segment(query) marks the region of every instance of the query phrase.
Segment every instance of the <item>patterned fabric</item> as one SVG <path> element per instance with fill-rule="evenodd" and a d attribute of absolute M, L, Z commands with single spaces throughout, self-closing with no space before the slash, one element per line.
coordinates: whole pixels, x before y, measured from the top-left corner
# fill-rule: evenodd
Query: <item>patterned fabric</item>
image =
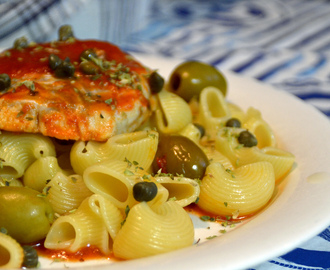
<path fill-rule="evenodd" d="M 196 59 L 216 65 L 220 70 L 231 70 L 257 79 L 293 94 L 311 104 L 330 118 L 330 1 L 322 0 L 270 0 L 266 1 L 254 0 L 157 0 L 152 2 L 149 23 L 141 30 L 130 35 L 119 44 L 126 50 L 183 59 Z M 107 27 L 103 27 L 106 14 L 104 1 L 67 0 L 26 0 L 0 1 L 0 47 L 10 47 L 13 39 L 23 34 L 33 40 L 39 42 L 47 40 L 56 32 L 59 25 L 70 21 L 70 16 L 78 16 L 81 10 L 92 10 L 96 4 L 101 7 L 94 9 L 102 13 L 89 18 L 82 18 L 83 21 L 88 20 L 88 24 L 95 24 L 95 31 L 99 33 L 99 38 L 107 38 Z M 270 260 L 252 268 L 256 270 L 274 270 L 297 269 L 311 270 L 330 269 L 330 226 L 326 230 L 285 255 Z M 74 29 L 79 28 L 78 24 L 73 25 Z"/>

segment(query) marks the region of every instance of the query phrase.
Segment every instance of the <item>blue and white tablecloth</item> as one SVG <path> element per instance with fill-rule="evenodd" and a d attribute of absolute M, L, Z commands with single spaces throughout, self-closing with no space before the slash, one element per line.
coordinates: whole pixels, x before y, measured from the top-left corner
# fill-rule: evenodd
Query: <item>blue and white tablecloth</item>
<path fill-rule="evenodd" d="M 152 4 L 148 19 L 142 28 L 121 40 L 115 41 L 126 50 L 183 59 L 194 59 L 208 62 L 223 70 L 231 70 L 241 74 L 247 75 L 291 93 L 312 104 L 330 118 L 330 1 L 322 0 L 240 0 L 151 0 Z M 110 39 L 102 21 L 108 15 L 109 0 L 90 1 L 86 0 L 42 0 L 0 1 L 0 47 L 10 47 L 15 38 L 24 35 L 35 41 L 41 42 L 49 40 L 55 36 L 59 25 L 66 23 L 72 24 L 79 38 L 95 38 Z M 286 254 L 263 263 L 253 268 L 257 270 L 266 270 L 304 269 L 309 270 L 330 269 L 330 226 L 323 232 Z"/>

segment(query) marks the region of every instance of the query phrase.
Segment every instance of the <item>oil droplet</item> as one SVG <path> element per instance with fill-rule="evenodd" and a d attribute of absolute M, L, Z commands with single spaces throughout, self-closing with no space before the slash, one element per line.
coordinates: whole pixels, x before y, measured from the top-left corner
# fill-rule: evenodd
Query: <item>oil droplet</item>
<path fill-rule="evenodd" d="M 326 181 L 330 181 L 330 173 L 328 172 L 319 172 L 315 173 L 307 177 L 307 181 L 311 183 L 317 183 Z"/>

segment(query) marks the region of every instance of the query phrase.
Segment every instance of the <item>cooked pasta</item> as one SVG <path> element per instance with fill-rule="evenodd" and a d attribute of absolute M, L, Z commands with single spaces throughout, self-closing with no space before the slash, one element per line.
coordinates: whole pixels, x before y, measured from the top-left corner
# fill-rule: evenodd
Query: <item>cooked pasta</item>
<path fill-rule="evenodd" d="M 89 199 L 89 205 L 94 213 L 101 217 L 112 239 L 114 239 L 119 231 L 124 220 L 124 217 L 122 212 L 110 201 L 101 195 L 97 194 L 93 194 Z"/>
<path fill-rule="evenodd" d="M 82 201 L 93 194 L 86 186 L 85 183 L 80 175 L 70 175 L 68 176 L 59 171 L 54 177 L 50 179 L 46 186 L 47 193 L 47 197 L 53 208 L 56 213 L 62 215 L 78 208 Z"/>
<path fill-rule="evenodd" d="M 242 216 L 254 213 L 262 208 L 270 199 L 274 191 L 275 183 L 274 171 L 272 165 L 268 162 L 258 162 L 243 166 L 232 171 L 224 168 L 222 164 L 218 163 L 213 163 L 208 166 L 206 173 L 202 181 L 200 194 L 198 204 L 201 208 L 207 211 L 224 217 L 227 216 L 238 215 Z"/>
<path fill-rule="evenodd" d="M 117 207 L 121 209 L 125 209 L 127 205 L 130 207 L 136 203 L 132 194 L 133 187 L 136 182 L 134 173 L 135 172 L 127 169 L 128 164 L 123 160 L 107 160 L 103 162 L 89 167 L 84 171 L 83 177 L 87 187 L 94 193 L 99 194 L 103 196 L 109 200 Z"/>
<path fill-rule="evenodd" d="M 23 181 L 24 185 L 34 189 L 40 192 L 42 192 L 43 188 L 46 186 L 47 182 L 59 172 L 63 172 L 63 170 L 59 167 L 58 162 L 56 157 L 52 156 L 47 156 L 49 157 L 41 157 L 39 158 L 30 165 L 25 172 L 23 177 Z"/>
<path fill-rule="evenodd" d="M 0 145 L 1 143 L 0 152 L 1 175 L 5 176 L 18 178 L 22 176 L 29 165 L 31 165 L 34 161 L 40 157 L 55 156 L 55 149 L 53 144 L 51 140 L 44 136 L 36 134 L 28 134 L 26 133 L 22 134 L 6 132 L 2 131 L 0 135 Z"/>
<path fill-rule="evenodd" d="M 188 124 L 192 122 L 192 113 L 189 106 L 182 98 L 175 94 L 164 89 L 159 93 L 157 94 L 159 105 L 155 112 L 155 119 L 156 125 L 159 131 L 165 133 L 174 133 L 178 132 L 184 128 Z"/>
<path fill-rule="evenodd" d="M 86 198 L 81 204 L 77 210 L 70 214 L 61 216 L 55 221 L 45 239 L 44 246 L 49 249 L 54 249 L 67 250 L 71 252 L 75 252 L 84 247 L 91 245 L 97 247 L 105 254 L 109 254 L 111 245 L 107 229 L 101 217 L 94 212 L 90 207 L 89 202 L 89 198 Z"/>
<path fill-rule="evenodd" d="M 202 90 L 200 96 L 198 121 L 205 127 L 207 135 L 214 137 L 218 130 L 222 125 L 230 116 L 230 111 L 223 95 L 220 90 L 214 87 L 207 87 Z"/>
<path fill-rule="evenodd" d="M 179 132 L 179 134 L 186 137 L 190 139 L 197 144 L 199 144 L 199 140 L 201 139 L 201 134 L 199 130 L 194 124 L 190 123 L 189 123 L 186 127 Z"/>
<path fill-rule="evenodd" d="M 13 268 L 20 268 L 22 265 L 24 257 L 24 254 L 23 249 L 19 243 L 14 239 L 8 235 L 0 232 L 0 268 L 6 268 L 4 269 Z"/>
<path fill-rule="evenodd" d="M 159 206 L 153 207 L 144 202 L 138 204 L 131 208 L 124 224 L 114 241 L 113 250 L 116 257 L 127 259 L 134 259 L 171 251 L 192 245 L 194 240 L 194 228 L 191 220 L 189 216 L 181 206 L 173 201 L 169 201 Z"/>
<path fill-rule="evenodd" d="M 261 161 L 266 161 L 270 162 L 273 166 L 275 174 L 275 178 L 277 182 L 281 180 L 291 169 L 295 161 L 294 155 L 284 150 L 278 148 L 272 147 L 265 147 L 261 149 L 257 147 L 243 147 L 238 143 L 236 138 L 241 129 L 229 128 L 224 128 L 219 134 L 216 138 L 216 142 L 215 143 L 216 149 L 224 155 L 228 157 L 232 164 L 233 164 L 237 167 L 251 163 Z"/>
<path fill-rule="evenodd" d="M 255 108 L 250 107 L 247 111 L 247 112 L 243 121 L 243 127 L 253 133 L 256 137 L 258 141 L 258 148 L 271 147 L 275 147 L 276 145 L 276 141 L 275 136 L 273 131 L 266 121 L 262 118 L 260 111 L 255 109 Z"/>
<path fill-rule="evenodd" d="M 199 184 L 194 180 L 188 178 L 182 177 L 173 177 L 173 178 L 166 176 L 161 176 L 157 177 L 157 175 L 155 178 L 157 182 L 167 189 L 169 193 L 168 198 L 175 201 L 181 206 L 183 207 L 195 202 L 197 199 L 199 195 L 200 191 Z"/>
<path fill-rule="evenodd" d="M 90 166 L 108 159 L 124 160 L 125 158 L 131 161 L 134 161 L 139 163 L 141 167 L 148 168 L 152 162 L 157 149 L 158 139 L 158 133 L 154 131 L 137 131 L 137 132 L 122 134 L 114 136 L 105 142 L 104 143 L 91 141 L 87 143 L 80 141 L 74 144 L 71 151 L 71 163 L 75 172 L 82 175 L 85 169 Z"/>

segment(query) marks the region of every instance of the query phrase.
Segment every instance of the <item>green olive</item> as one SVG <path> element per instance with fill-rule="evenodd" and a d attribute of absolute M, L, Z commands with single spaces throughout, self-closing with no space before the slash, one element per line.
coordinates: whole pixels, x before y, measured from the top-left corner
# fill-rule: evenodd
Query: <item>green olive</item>
<path fill-rule="evenodd" d="M 69 25 L 64 25 L 60 27 L 58 33 L 60 42 L 61 41 L 65 41 L 71 38 L 74 38 L 74 34 L 71 26 Z"/>
<path fill-rule="evenodd" d="M 256 137 L 253 134 L 246 130 L 247 131 L 244 131 L 240 132 L 238 138 L 237 138 L 239 143 L 243 145 L 245 146 L 243 147 L 251 147 L 256 146 L 258 142 L 257 141 Z"/>
<path fill-rule="evenodd" d="M 93 58 L 97 58 L 97 55 L 94 49 L 90 48 L 91 49 L 87 49 L 83 51 L 80 55 L 80 59 L 88 60 L 92 60 Z"/>
<path fill-rule="evenodd" d="M 169 80 L 169 90 L 179 95 L 188 102 L 194 97 L 199 98 L 199 94 L 205 87 L 210 86 L 218 87 L 225 97 L 227 90 L 227 83 L 225 78 L 220 71 L 217 70 L 214 66 L 204 63 L 196 61 L 187 61 L 177 66 L 171 74 Z"/>
<path fill-rule="evenodd" d="M 24 245 L 22 246 L 24 254 L 24 259 L 22 265 L 23 267 L 28 268 L 36 268 L 38 265 L 38 254 L 36 250 L 36 249 L 29 245 Z"/>
<path fill-rule="evenodd" d="M 145 201 L 151 201 L 157 194 L 158 190 L 157 185 L 153 182 L 137 182 L 133 187 L 133 195 L 136 201 L 140 201 L 138 202 Z"/>
<path fill-rule="evenodd" d="M 155 94 L 159 93 L 163 88 L 164 84 L 164 78 L 161 76 L 155 71 L 151 73 L 148 79 L 149 84 L 151 92 Z"/>
<path fill-rule="evenodd" d="M 98 74 L 99 70 L 98 65 L 97 67 L 94 63 L 87 61 L 83 61 L 79 66 L 80 70 L 85 74 L 89 75 L 93 75 Z"/>
<path fill-rule="evenodd" d="M 27 38 L 23 36 L 24 37 L 21 37 L 15 40 L 14 43 L 13 48 L 16 49 L 21 50 L 19 49 L 27 48 L 28 46 L 28 42 Z"/>
<path fill-rule="evenodd" d="M 5 73 L 1 74 L 0 75 L 0 92 L 4 92 L 10 87 L 11 83 L 11 79 L 9 75 Z"/>
<path fill-rule="evenodd" d="M 202 179 L 204 175 L 206 168 L 209 163 L 208 159 L 204 152 L 192 141 L 186 137 L 179 135 L 162 135 L 160 138 L 158 147 L 157 152 L 155 158 L 153 162 L 153 172 L 157 173 L 161 168 L 163 173 L 169 173 L 175 175 L 182 175 L 188 178 L 197 179 Z"/>
<path fill-rule="evenodd" d="M 55 70 L 55 76 L 59 78 L 68 78 L 73 77 L 75 71 L 75 67 L 74 66 L 70 61 L 68 58 L 66 59 L 60 63 L 60 64 Z"/>
<path fill-rule="evenodd" d="M 227 127 L 233 127 L 240 128 L 241 126 L 241 122 L 236 118 L 231 118 L 228 120 L 227 121 L 225 125 Z"/>
<path fill-rule="evenodd" d="M 60 65 L 62 62 L 62 61 L 59 57 L 59 56 L 54 54 L 50 54 L 49 57 L 49 66 L 52 70 L 56 70 Z"/>
<path fill-rule="evenodd" d="M 11 187 L 0 187 L 0 228 L 5 228 L 10 236 L 12 237 L 22 244 L 30 243 L 42 240 L 47 234 L 54 219 L 54 212 L 48 200 L 40 193 L 32 189 L 25 187 Z"/>

